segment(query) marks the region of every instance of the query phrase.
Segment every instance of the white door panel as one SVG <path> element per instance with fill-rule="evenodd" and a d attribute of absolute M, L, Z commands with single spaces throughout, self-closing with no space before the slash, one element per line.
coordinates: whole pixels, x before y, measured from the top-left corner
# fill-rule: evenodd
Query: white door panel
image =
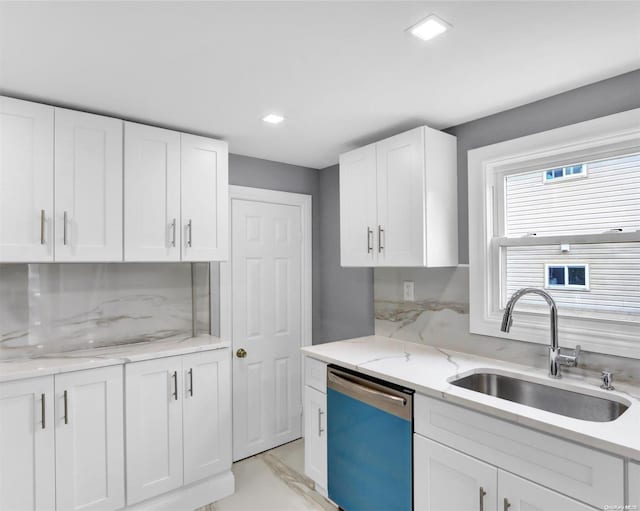
<path fill-rule="evenodd" d="M 501 509 L 512 511 L 593 511 L 593 508 L 577 501 L 529 481 L 523 479 L 512 474 L 499 470 L 498 479 L 499 496 L 498 503 Z"/>
<path fill-rule="evenodd" d="M 232 206 L 233 233 L 232 238 L 233 342 L 234 352 L 241 348 L 247 351 L 246 358 L 234 357 L 234 459 L 240 459 L 300 437 L 301 423 L 300 347 L 301 343 L 301 272 L 302 238 L 301 212 L 300 207 L 234 199 Z"/>
<path fill-rule="evenodd" d="M 125 426 L 127 451 L 126 459 L 127 503 L 129 505 L 177 488 L 183 485 L 183 449 L 182 404 L 184 399 L 182 366 L 181 357 L 169 357 L 147 361 L 127 364 L 125 368 L 125 400 L 126 422 Z"/>
<path fill-rule="evenodd" d="M 114 510 L 122 508 L 125 502 L 124 485 L 123 376 L 122 365 L 55 375 L 56 405 L 56 497 L 57 509 L 72 510 Z"/>
<path fill-rule="evenodd" d="M 53 376 L 0 383 L 0 511 L 30 510 L 35 511 L 55 509 L 55 468 Z"/>
<path fill-rule="evenodd" d="M 423 128 L 418 128 L 381 141 L 377 145 L 378 243 L 375 249 L 379 252 L 377 266 L 420 266 L 424 265 L 425 243 L 424 237 L 425 205 L 424 149 Z"/>
<path fill-rule="evenodd" d="M 308 386 L 305 386 L 305 400 L 304 409 L 305 431 L 305 472 L 317 485 L 326 490 L 327 488 L 327 435 L 326 431 L 327 427 L 326 416 L 326 395 Z"/>
<path fill-rule="evenodd" d="M 228 147 L 226 142 L 181 133 L 181 190 L 182 212 L 182 261 L 201 261 L 224 260 L 228 258 Z"/>
<path fill-rule="evenodd" d="M 124 249 L 125 261 L 179 261 L 181 241 L 180 196 L 180 133 L 155 127 L 125 122 L 125 154 L 124 175 L 125 197 L 125 244 Z"/>
<path fill-rule="evenodd" d="M 54 112 L 53 107 L 4 97 L 0 97 L 0 262 L 40 262 L 53 261 L 54 254 L 53 231 L 54 170 L 53 172 Z"/>
<path fill-rule="evenodd" d="M 123 124 L 121 120 L 87 113 L 55 108 L 55 219 L 56 261 L 122 261 L 123 180 L 122 161 L 122 134 Z"/>
<path fill-rule="evenodd" d="M 185 385 L 183 413 L 184 435 L 184 483 L 188 484 L 230 469 L 232 456 L 231 433 L 231 362 L 229 349 L 222 349 L 183 356 L 183 370 Z"/>
<path fill-rule="evenodd" d="M 421 436 L 414 434 L 414 499 L 415 511 L 476 511 L 480 509 L 491 511 L 497 511 L 497 469 L 492 466 Z"/>
<path fill-rule="evenodd" d="M 340 191 L 340 238 L 341 266 L 374 266 L 377 259 L 377 225 L 376 170 L 376 148 L 374 144 L 340 155 L 339 187 Z"/>

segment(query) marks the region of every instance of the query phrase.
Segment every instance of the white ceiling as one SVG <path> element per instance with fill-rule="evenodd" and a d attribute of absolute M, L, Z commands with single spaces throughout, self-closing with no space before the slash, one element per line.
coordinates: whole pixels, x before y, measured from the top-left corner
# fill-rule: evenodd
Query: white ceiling
<path fill-rule="evenodd" d="M 84 109 L 227 139 L 231 152 L 317 168 L 334 165 L 340 152 L 422 123 L 441 129 L 636 69 L 640 67 L 640 2 L 482 2 L 149 2 L 0 3 L 0 89 L 3 93 Z M 432 11 L 453 25 L 452 31 L 430 42 L 422 42 L 405 33 L 405 29 Z M 274 110 L 288 119 L 279 126 L 264 125 L 260 117 Z"/>

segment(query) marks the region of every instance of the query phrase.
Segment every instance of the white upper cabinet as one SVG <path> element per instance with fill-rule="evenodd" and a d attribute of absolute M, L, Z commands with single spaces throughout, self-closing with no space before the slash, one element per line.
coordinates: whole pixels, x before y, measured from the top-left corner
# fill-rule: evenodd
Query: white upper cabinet
<path fill-rule="evenodd" d="M 125 498 L 124 477 L 123 386 L 123 372 L 122 365 L 55 375 L 56 413 L 55 429 L 56 459 L 56 509 L 61 510 L 115 510 L 124 507 Z"/>
<path fill-rule="evenodd" d="M 53 156 L 54 109 L 49 106 L 0 96 L 0 262 L 44 262 L 53 261 L 54 253 L 53 236 Z"/>
<path fill-rule="evenodd" d="M 340 156 L 340 173 L 339 177 L 340 201 L 341 265 L 346 266 L 374 266 L 377 258 L 377 245 L 375 245 L 377 229 L 376 166 L 376 146 L 372 144 L 350 152 Z"/>
<path fill-rule="evenodd" d="M 226 142 L 185 134 L 181 134 L 181 192 L 182 214 L 182 261 L 192 261 L 226 260 L 228 256 L 228 146 Z"/>
<path fill-rule="evenodd" d="M 55 108 L 55 260 L 61 262 L 79 262 L 122 261 L 122 227 L 123 181 L 122 158 L 122 120 L 70 110 Z"/>
<path fill-rule="evenodd" d="M 35 511 L 55 509 L 55 470 L 53 376 L 0 383 L 0 511 L 30 510 Z"/>
<path fill-rule="evenodd" d="M 180 197 L 180 133 L 155 127 L 125 122 L 125 160 L 124 175 L 125 197 L 125 217 L 124 228 L 125 250 L 124 257 L 125 261 L 179 261 L 181 242 Z"/>
<path fill-rule="evenodd" d="M 441 267 L 458 265 L 456 137 L 427 127 L 420 127 L 340 156 L 341 266 Z"/>

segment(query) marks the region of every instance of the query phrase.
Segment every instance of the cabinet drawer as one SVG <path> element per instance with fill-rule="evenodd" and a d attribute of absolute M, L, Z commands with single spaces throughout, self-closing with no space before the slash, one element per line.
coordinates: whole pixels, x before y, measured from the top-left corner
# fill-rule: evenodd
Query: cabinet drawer
<path fill-rule="evenodd" d="M 326 370 L 327 364 L 312 358 L 306 356 L 304 365 L 305 369 L 305 384 L 321 392 L 326 394 Z"/>
<path fill-rule="evenodd" d="M 623 459 L 546 434 L 435 399 L 416 394 L 414 405 L 415 432 L 467 453 L 484 461 L 537 482 L 545 486 L 600 508 L 613 502 L 624 502 L 624 472 Z"/>
<path fill-rule="evenodd" d="M 628 479 L 629 498 L 628 503 L 632 506 L 636 506 L 635 510 L 636 509 L 640 509 L 640 463 L 630 462 L 628 469 Z"/>

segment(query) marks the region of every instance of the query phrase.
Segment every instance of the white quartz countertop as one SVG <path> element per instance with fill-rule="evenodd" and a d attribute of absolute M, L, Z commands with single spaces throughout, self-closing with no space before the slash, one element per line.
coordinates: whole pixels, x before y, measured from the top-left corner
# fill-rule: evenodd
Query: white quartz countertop
<path fill-rule="evenodd" d="M 230 347 L 230 342 L 214 336 L 205 335 L 194 337 L 181 336 L 165 340 L 146 341 L 85 350 L 46 355 L 39 357 L 24 359 L 0 360 L 0 382 L 55 374 L 140 361 L 164 357 L 225 348 Z"/>
<path fill-rule="evenodd" d="M 414 343 L 377 336 L 365 337 L 305 347 L 301 350 L 310 357 L 354 370 L 413 389 L 417 392 L 501 418 L 618 455 L 640 460 L 640 389 L 615 382 L 616 391 L 604 391 L 599 388 L 600 381 L 571 374 L 571 368 L 562 367 L 563 377 L 557 380 L 549 378 L 545 371 L 540 369 Z M 483 370 L 498 374 L 513 375 L 529 381 L 550 385 L 623 402 L 631 407 L 622 415 L 612 422 L 595 422 L 571 418 L 516 403 L 452 385 L 451 381 Z"/>

